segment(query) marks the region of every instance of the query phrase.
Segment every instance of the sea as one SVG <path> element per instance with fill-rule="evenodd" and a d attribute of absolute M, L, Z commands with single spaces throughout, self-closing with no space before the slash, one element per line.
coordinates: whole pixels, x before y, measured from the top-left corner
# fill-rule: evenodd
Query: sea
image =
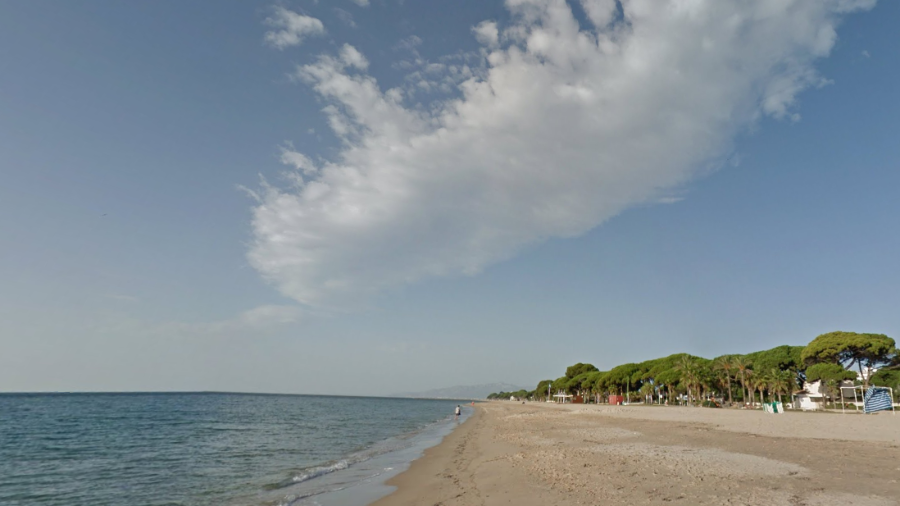
<path fill-rule="evenodd" d="M 0 505 L 48 505 L 208 506 L 364 506 L 393 491 L 383 482 L 404 470 L 427 448 L 436 444 L 471 414 L 470 404 L 461 401 L 390 398 L 214 393 L 119 393 L 111 394 L 0 394 Z M 463 414 L 458 421 L 453 413 L 457 404 L 463 405 Z"/>

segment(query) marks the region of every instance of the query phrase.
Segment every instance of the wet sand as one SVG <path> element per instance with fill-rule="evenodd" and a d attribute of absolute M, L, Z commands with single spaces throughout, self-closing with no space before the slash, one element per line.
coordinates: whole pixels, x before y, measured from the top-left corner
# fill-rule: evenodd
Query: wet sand
<path fill-rule="evenodd" d="M 900 505 L 900 416 L 888 412 L 872 415 L 817 413 L 792 413 L 773 415 L 757 411 L 672 407 L 521 404 L 500 401 L 480 404 L 474 416 L 387 484 L 397 486 L 397 491 L 373 504 L 378 506 L 575 505 L 794 505 L 815 506 L 836 505 L 865 506 Z"/>

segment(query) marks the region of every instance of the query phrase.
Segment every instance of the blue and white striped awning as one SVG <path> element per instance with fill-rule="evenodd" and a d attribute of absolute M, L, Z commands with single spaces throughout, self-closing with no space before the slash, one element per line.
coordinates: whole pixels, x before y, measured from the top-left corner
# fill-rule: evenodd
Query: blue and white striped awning
<path fill-rule="evenodd" d="M 866 392 L 864 398 L 864 413 L 870 413 L 883 410 L 892 410 L 892 397 L 888 388 L 872 386 Z"/>

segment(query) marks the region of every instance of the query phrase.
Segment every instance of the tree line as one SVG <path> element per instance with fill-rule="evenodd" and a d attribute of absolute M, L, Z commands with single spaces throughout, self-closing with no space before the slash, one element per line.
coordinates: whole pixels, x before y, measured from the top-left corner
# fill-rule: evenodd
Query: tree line
<path fill-rule="evenodd" d="M 894 340 L 886 335 L 837 331 L 820 335 L 805 346 L 785 345 L 754 353 L 724 355 L 712 359 L 681 353 L 637 363 L 622 364 L 602 372 L 590 363 L 577 363 L 567 368 L 564 377 L 540 381 L 532 391 L 500 392 L 489 394 L 488 399 L 525 399 L 543 401 L 559 392 L 602 403 L 610 395 L 627 395 L 626 403 L 638 398 L 650 402 L 666 402 L 677 399 L 691 404 L 717 398 L 729 403 L 748 403 L 772 401 L 788 397 L 805 383 L 820 380 L 827 396 L 834 397 L 842 380 L 852 380 L 866 388 L 871 384 L 890 387 L 900 391 L 900 353 Z M 873 375 L 866 372 L 876 368 L 878 372 Z"/>

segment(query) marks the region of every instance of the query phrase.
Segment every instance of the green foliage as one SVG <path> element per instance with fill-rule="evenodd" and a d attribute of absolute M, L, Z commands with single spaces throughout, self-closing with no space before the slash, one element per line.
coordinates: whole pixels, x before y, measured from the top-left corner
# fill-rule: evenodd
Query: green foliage
<path fill-rule="evenodd" d="M 543 380 L 539 382 L 534 391 L 534 396 L 541 398 L 545 398 L 548 394 L 548 387 L 553 384 L 553 380 L 547 379 L 548 380 Z"/>
<path fill-rule="evenodd" d="M 512 392 L 502 392 L 492 393 L 487 396 L 487 399 L 492 400 L 497 399 L 501 400 L 505 400 L 509 399 L 513 397 L 520 399 L 526 399 L 530 398 L 533 393 L 523 389 L 518 391 Z"/>
<path fill-rule="evenodd" d="M 767 350 L 751 353 L 744 356 L 753 364 L 753 369 L 757 371 L 770 371 L 774 369 L 782 371 L 789 370 L 796 371 L 805 369 L 805 365 L 801 356 L 805 348 L 804 346 L 795 346 L 783 345 Z"/>
<path fill-rule="evenodd" d="M 566 373 L 566 377 L 571 379 L 585 373 L 599 371 L 596 367 L 591 364 L 581 363 L 580 362 L 576 364 L 567 368 Z"/>
<path fill-rule="evenodd" d="M 897 355 L 896 341 L 883 334 L 869 334 L 837 331 L 819 335 L 802 350 L 801 359 L 808 364 L 813 364 L 825 362 L 839 363 L 851 368 L 854 364 L 863 367 L 876 367 L 880 365 L 890 363 Z"/>
<path fill-rule="evenodd" d="M 812 382 L 820 380 L 827 382 L 839 382 L 845 380 L 851 380 L 857 377 L 856 373 L 848 370 L 839 364 L 831 363 L 818 363 L 807 368 L 806 373 L 808 381 Z"/>
<path fill-rule="evenodd" d="M 675 385 L 679 383 L 681 378 L 680 372 L 673 368 L 669 368 L 671 369 L 666 369 L 657 373 L 655 379 L 658 385 Z"/>
<path fill-rule="evenodd" d="M 609 372 L 599 372 L 596 377 L 592 388 L 592 392 L 597 393 L 604 393 L 609 391 L 609 384 L 608 380 L 609 376 Z"/>
<path fill-rule="evenodd" d="M 674 367 L 675 371 L 679 372 L 681 385 L 686 388 L 691 399 L 700 398 L 704 388 L 708 388 L 713 382 L 712 361 L 700 357 L 696 357 L 689 355 L 683 355 L 678 360 Z M 697 397 L 693 396 L 696 391 Z"/>
<path fill-rule="evenodd" d="M 871 381 L 872 385 L 890 387 L 895 390 L 900 390 L 900 370 L 881 370 L 872 376 Z M 900 394 L 900 392 L 895 392 L 895 394 Z"/>
<path fill-rule="evenodd" d="M 712 368 L 716 370 L 728 372 L 730 373 L 733 369 L 732 360 L 737 355 L 723 355 L 717 357 L 712 360 Z"/>
<path fill-rule="evenodd" d="M 567 393 L 573 394 L 580 390 L 582 382 L 586 379 L 587 373 L 583 373 L 567 381 L 565 389 Z"/>
<path fill-rule="evenodd" d="M 592 371 L 579 376 L 583 378 L 580 384 L 580 390 L 588 392 L 593 391 L 594 386 L 596 383 L 598 378 L 600 378 L 604 373 L 597 371 Z"/>
<path fill-rule="evenodd" d="M 711 365 L 712 370 L 716 373 L 717 379 L 726 389 L 729 403 L 733 403 L 733 398 L 732 379 L 734 378 L 733 369 L 734 371 L 732 355 L 723 355 L 714 359 Z"/>
<path fill-rule="evenodd" d="M 608 385 L 611 389 L 615 389 L 616 393 L 620 393 L 624 392 L 628 389 L 636 389 L 640 386 L 633 382 L 633 378 L 640 370 L 636 364 L 630 363 L 618 366 L 610 370 L 607 374 L 606 380 Z"/>
<path fill-rule="evenodd" d="M 565 376 L 560 377 L 554 380 L 551 386 L 552 390 L 552 394 L 555 395 L 559 390 L 567 391 L 570 378 Z"/>
<path fill-rule="evenodd" d="M 767 387 L 770 392 L 779 396 L 791 394 L 796 386 L 795 377 L 792 371 L 788 370 L 781 370 L 774 368 L 766 375 Z"/>
<path fill-rule="evenodd" d="M 891 370 L 883 369 L 871 379 L 874 384 L 900 387 L 900 357 L 894 340 L 882 334 L 860 334 L 848 332 L 833 332 L 819 336 L 806 346 L 785 345 L 743 355 L 723 355 L 712 360 L 681 353 L 637 363 L 621 364 L 604 373 L 590 364 L 580 362 L 567 368 L 565 376 L 552 380 L 542 380 L 534 391 L 525 394 L 537 398 L 545 397 L 549 386 L 553 395 L 562 390 L 569 394 L 624 394 L 627 389 L 642 396 L 668 397 L 677 393 L 687 393 L 696 401 L 714 396 L 732 401 L 738 392 L 737 400 L 781 396 L 788 395 L 806 379 L 810 381 L 823 380 L 827 384 L 833 385 L 845 379 L 854 379 L 857 375 L 843 366 L 877 367 L 888 363 Z"/>

